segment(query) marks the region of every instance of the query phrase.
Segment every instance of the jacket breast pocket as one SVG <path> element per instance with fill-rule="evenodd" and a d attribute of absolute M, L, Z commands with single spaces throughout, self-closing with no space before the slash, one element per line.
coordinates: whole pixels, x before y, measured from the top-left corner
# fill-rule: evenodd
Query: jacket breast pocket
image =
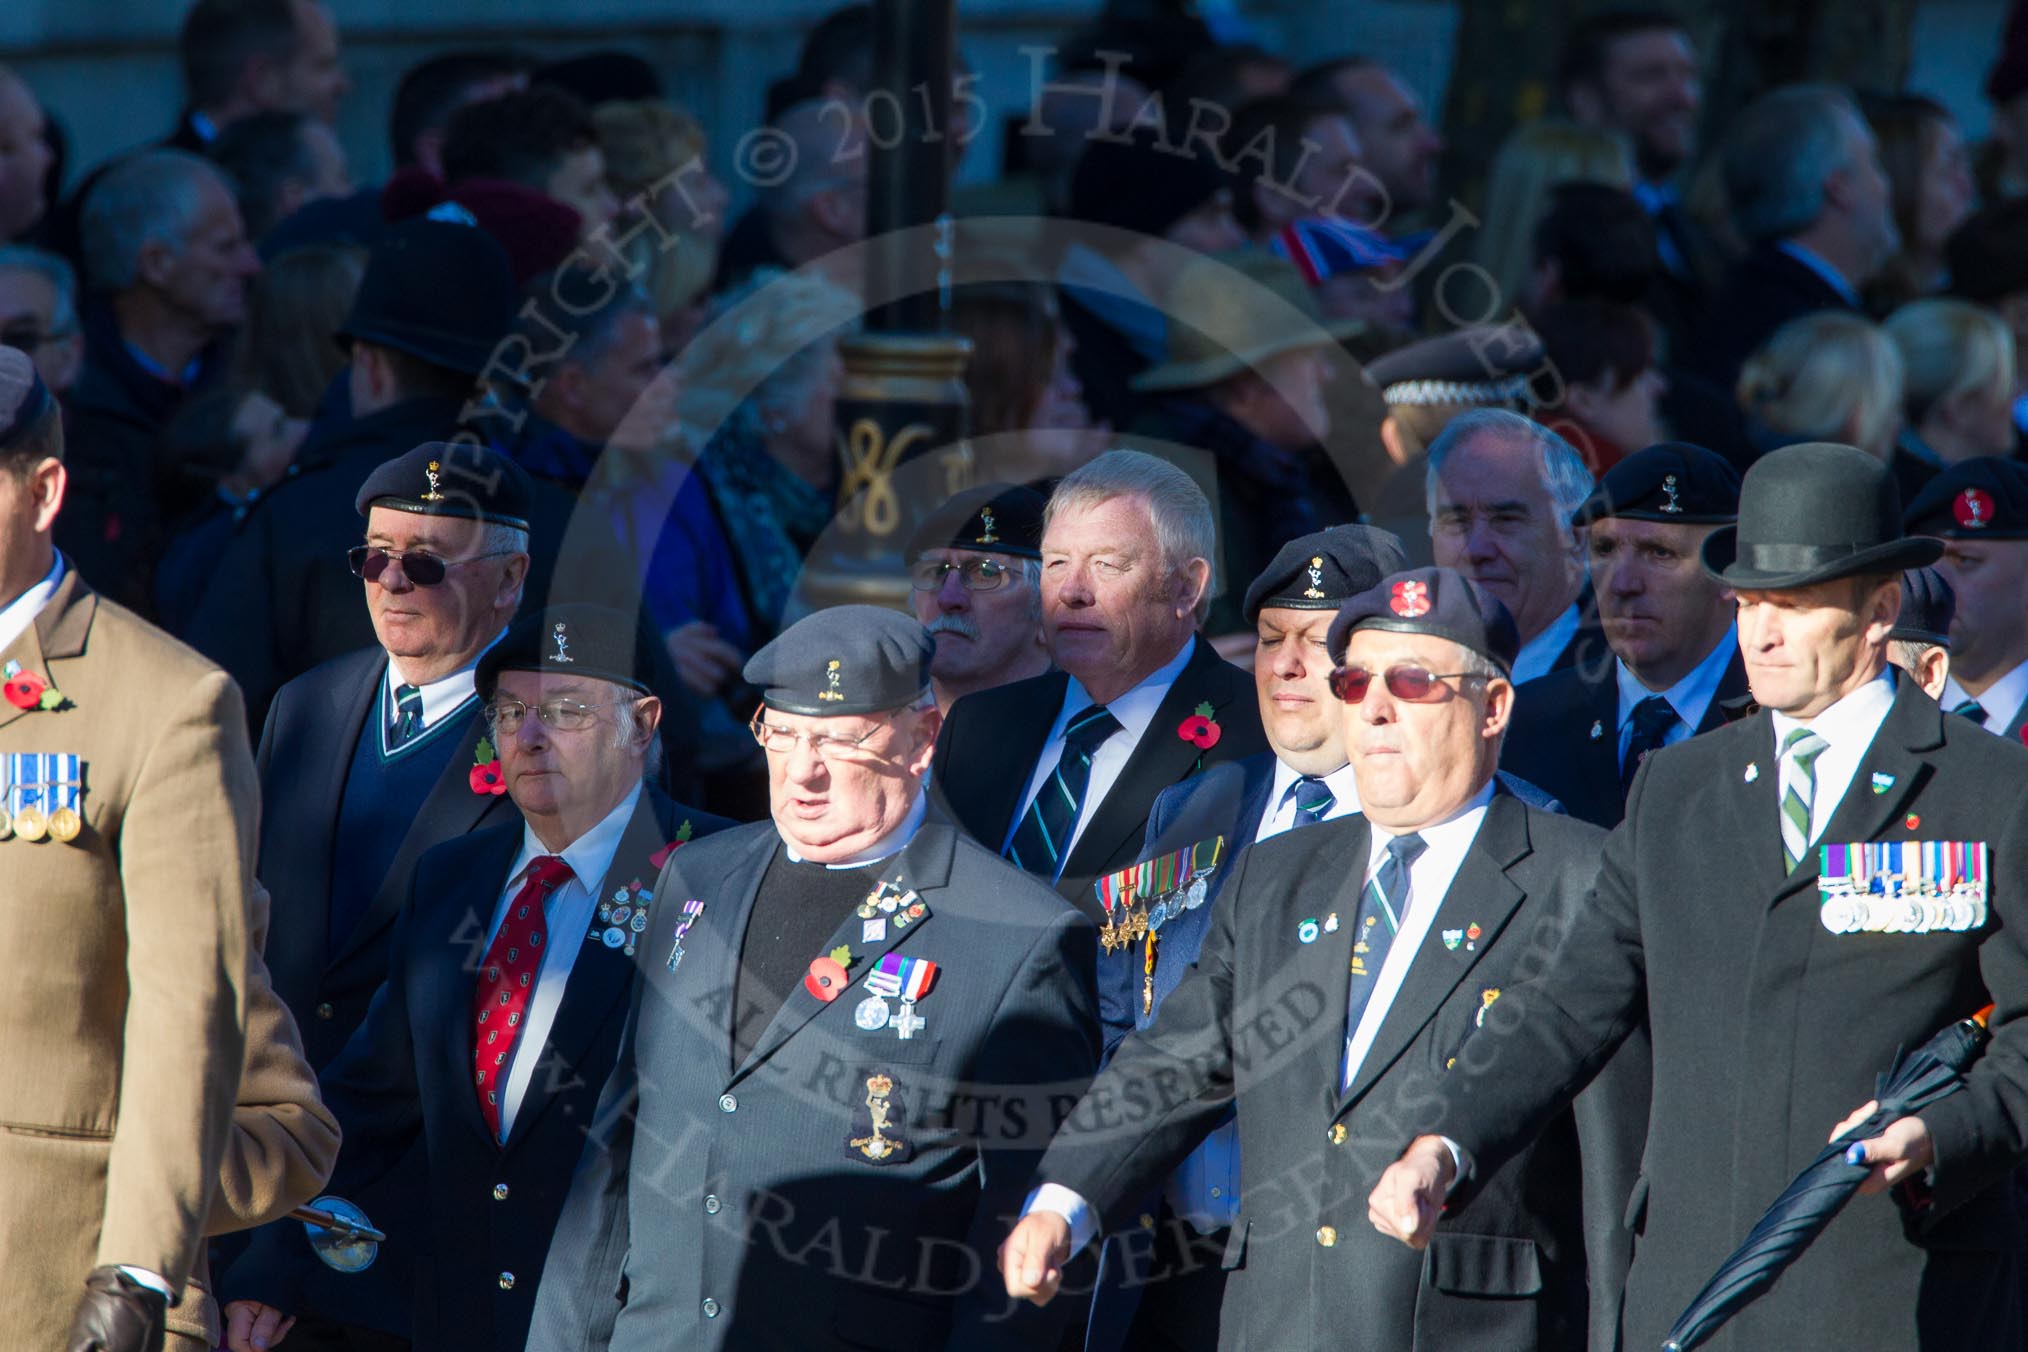
<path fill-rule="evenodd" d="M 1531 1352 L 1538 1345 L 1538 1316 L 1535 1304 L 1543 1289 L 1540 1257 L 1534 1241 L 1523 1238 L 1439 1232 L 1432 1240 L 1424 1260 L 1423 1280 L 1418 1293 L 1413 1338 L 1414 1352 L 1435 1352 L 1462 1347 L 1500 1348 L 1504 1352 Z"/>

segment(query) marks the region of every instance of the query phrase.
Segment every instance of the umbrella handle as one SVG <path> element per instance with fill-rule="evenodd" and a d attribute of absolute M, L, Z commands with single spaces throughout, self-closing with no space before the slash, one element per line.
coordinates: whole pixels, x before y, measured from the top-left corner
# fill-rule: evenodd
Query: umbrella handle
<path fill-rule="evenodd" d="M 288 1218 L 335 1232 L 344 1237 L 378 1243 L 386 1242 L 386 1234 L 369 1226 L 362 1225 L 328 1211 L 306 1205 L 294 1209 L 288 1214 Z"/>

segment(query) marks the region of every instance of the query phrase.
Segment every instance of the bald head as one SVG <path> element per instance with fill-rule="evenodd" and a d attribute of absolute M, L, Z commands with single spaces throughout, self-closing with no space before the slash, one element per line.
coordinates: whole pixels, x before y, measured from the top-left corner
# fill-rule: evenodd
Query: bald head
<path fill-rule="evenodd" d="M 54 158 L 45 138 L 45 121 L 41 106 L 29 86 L 5 66 L 0 66 L 0 243 L 22 238 L 46 211 L 45 181 Z"/>

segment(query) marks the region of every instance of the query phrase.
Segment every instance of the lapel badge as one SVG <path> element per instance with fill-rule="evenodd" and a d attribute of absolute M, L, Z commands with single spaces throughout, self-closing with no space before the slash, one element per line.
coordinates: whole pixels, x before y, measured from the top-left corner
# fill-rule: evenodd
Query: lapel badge
<path fill-rule="evenodd" d="M 862 919 L 862 943 L 871 944 L 883 942 L 886 936 L 887 922 L 883 917 Z"/>
<path fill-rule="evenodd" d="M 685 819 L 679 827 L 675 839 L 667 843 L 650 856 L 649 861 L 652 868 L 658 872 L 663 868 L 671 855 L 692 839 L 693 827 L 689 820 Z"/>
<path fill-rule="evenodd" d="M 1876 795 L 1883 794 L 1893 787 L 1896 778 L 1892 775 L 1874 771 L 1871 776 L 1871 789 Z"/>
<path fill-rule="evenodd" d="M 1197 704 L 1192 715 L 1178 724 L 1177 735 L 1180 739 L 1193 743 L 1200 751 L 1206 751 L 1216 746 L 1222 734 L 1222 729 L 1216 720 L 1214 706 L 1207 701 Z"/>
<path fill-rule="evenodd" d="M 852 1136 L 848 1142 L 848 1151 L 876 1164 L 905 1161 L 912 1152 L 911 1146 L 901 1133 L 905 1120 L 905 1108 L 892 1075 L 877 1071 L 865 1079 L 864 1114 L 855 1107 L 853 1130 L 858 1131 L 863 1121 L 865 1134 Z"/>
<path fill-rule="evenodd" d="M 1319 924 L 1315 918 L 1306 918 L 1298 925 L 1297 934 L 1300 943 L 1307 945 L 1316 941 L 1320 933 Z"/>
<path fill-rule="evenodd" d="M 474 761 L 468 772 L 468 786 L 473 794 L 481 796 L 500 796 L 506 793 L 504 773 L 492 743 L 483 737 L 475 744 Z"/>
<path fill-rule="evenodd" d="M 1603 738 L 1604 732 L 1602 724 L 1602 720 L 1595 720 L 1591 726 L 1589 734 L 1590 739 L 1595 741 Z"/>
<path fill-rule="evenodd" d="M 1465 931 L 1466 945 L 1466 951 L 1475 951 L 1477 942 L 1482 936 L 1482 928 L 1475 922 L 1468 925 Z"/>
<path fill-rule="evenodd" d="M 1759 773 L 1757 762 L 1749 762 L 1743 774 L 1743 782 L 1752 783 L 1758 779 Z"/>
<path fill-rule="evenodd" d="M 1339 927 L 1339 920 L 1337 914 L 1334 912 L 1328 915 L 1323 927 L 1323 932 L 1328 933 L 1335 933 Z"/>
<path fill-rule="evenodd" d="M 677 970 L 685 954 L 682 942 L 704 909 L 704 903 L 700 900 L 693 898 L 684 902 L 682 918 L 675 928 L 673 945 L 667 961 L 667 968 L 672 974 Z"/>
<path fill-rule="evenodd" d="M 847 970 L 855 960 L 848 946 L 840 945 L 825 955 L 812 960 L 803 980 L 805 990 L 824 1004 L 835 1001 L 849 983 Z"/>
<path fill-rule="evenodd" d="M 1462 942 L 1464 933 L 1462 929 L 1446 929 L 1441 932 L 1441 938 L 1444 945 L 1448 950 L 1456 951 Z"/>
<path fill-rule="evenodd" d="M 1475 1027 L 1483 1029 L 1487 1013 L 1495 1002 L 1500 998 L 1501 992 L 1499 988 L 1483 988 L 1481 995 L 1481 1004 L 1475 1015 Z"/>
<path fill-rule="evenodd" d="M 842 702 L 845 697 L 840 689 L 841 675 L 841 663 L 839 659 L 831 659 L 827 661 L 826 674 L 827 688 L 818 694 L 818 700 L 828 702 Z"/>
<path fill-rule="evenodd" d="M 1921 823 L 1921 819 L 1919 815 L 1914 813 L 1910 813 L 1906 815 L 1904 822 L 1906 829 L 1913 831 L 1919 829 Z"/>
<path fill-rule="evenodd" d="M 1303 593 L 1304 599 L 1318 600 L 1325 599 L 1325 594 L 1322 590 L 1322 581 L 1321 572 L 1323 561 L 1322 556 L 1313 556 L 1307 568 L 1309 585 Z"/>
<path fill-rule="evenodd" d="M 574 663 L 574 659 L 568 655 L 566 626 L 564 622 L 559 621 L 554 626 L 552 636 L 557 649 L 550 660 L 555 663 Z"/>

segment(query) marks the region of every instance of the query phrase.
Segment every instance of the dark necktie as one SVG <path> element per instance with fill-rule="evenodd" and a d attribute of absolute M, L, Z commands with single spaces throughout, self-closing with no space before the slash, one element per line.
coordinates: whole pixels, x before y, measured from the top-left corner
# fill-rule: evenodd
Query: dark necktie
<path fill-rule="evenodd" d="M 507 1073 L 506 1066 L 518 1041 L 541 966 L 547 935 L 546 907 L 557 887 L 574 876 L 570 867 L 560 856 L 538 856 L 524 872 L 524 883 L 512 901 L 480 964 L 474 994 L 474 1080 L 482 1113 L 494 1138 L 501 1136 L 502 1114 L 500 1096 Z"/>
<path fill-rule="evenodd" d="M 1971 699 L 1967 699 L 1952 709 L 1951 713 L 1967 718 L 1983 727 L 1987 719 L 1987 712 L 1979 702 Z"/>
<path fill-rule="evenodd" d="M 1324 779 L 1303 775 L 1291 785 L 1289 793 L 1294 803 L 1294 814 L 1291 830 L 1316 824 L 1322 821 L 1335 804 L 1335 795 Z"/>
<path fill-rule="evenodd" d="M 1631 716 L 1631 733 L 1621 768 L 1620 785 L 1624 798 L 1643 759 L 1663 745 L 1668 734 L 1680 722 L 1680 718 L 1666 699 L 1659 695 L 1650 695 L 1635 706 Z"/>
<path fill-rule="evenodd" d="M 1421 835 L 1412 833 L 1391 839 L 1380 867 L 1364 889 L 1354 939 L 1345 1037 L 1348 1059 L 1350 1045 L 1410 899 L 1410 869 L 1427 847 Z"/>
<path fill-rule="evenodd" d="M 403 746 L 422 731 L 423 717 L 423 703 L 420 688 L 411 685 L 399 684 L 395 688 L 397 712 L 390 734 L 390 744 L 394 749 Z"/>
<path fill-rule="evenodd" d="M 1103 705 L 1094 705 L 1076 715 L 1065 728 L 1063 747 L 1055 768 L 1031 802 L 1006 849 L 1005 856 L 1019 868 L 1054 882 L 1062 871 L 1069 840 L 1074 833 L 1090 781 L 1092 760 L 1098 748 L 1122 726 Z"/>

